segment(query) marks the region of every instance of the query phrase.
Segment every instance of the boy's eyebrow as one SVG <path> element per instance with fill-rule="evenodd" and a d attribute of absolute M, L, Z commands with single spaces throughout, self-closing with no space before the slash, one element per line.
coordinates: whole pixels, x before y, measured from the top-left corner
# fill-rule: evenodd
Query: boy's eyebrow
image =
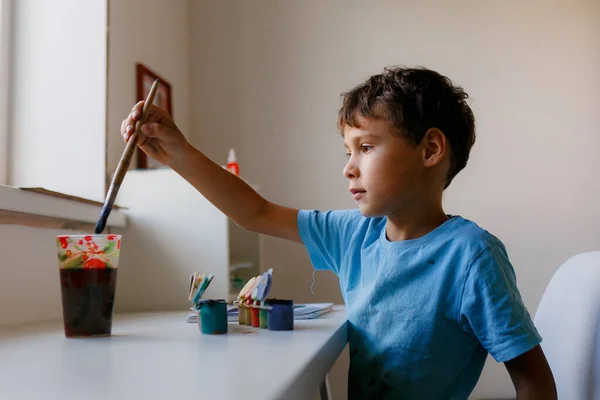
<path fill-rule="evenodd" d="M 381 136 L 376 134 L 370 133 L 365 133 L 363 134 L 359 134 L 353 137 L 351 140 L 352 141 L 357 142 L 355 141 L 366 140 L 373 140 L 377 141 L 377 140 L 381 139 Z M 345 139 L 347 138 L 346 136 Z"/>
<path fill-rule="evenodd" d="M 374 142 L 374 143 L 378 142 L 381 138 L 380 135 L 378 135 L 370 133 L 366 133 L 364 134 L 360 134 L 355 136 L 350 139 L 345 135 L 343 140 L 344 148 L 349 149 L 349 143 L 347 142 L 352 142 L 354 143 L 365 140 L 370 140 Z"/>

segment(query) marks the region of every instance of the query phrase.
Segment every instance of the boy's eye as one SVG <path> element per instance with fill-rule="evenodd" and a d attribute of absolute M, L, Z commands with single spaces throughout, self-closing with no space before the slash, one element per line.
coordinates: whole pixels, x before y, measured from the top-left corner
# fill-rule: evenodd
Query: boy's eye
<path fill-rule="evenodd" d="M 373 147 L 374 146 L 368 145 L 362 145 L 361 147 L 361 151 L 364 153 L 368 153 Z"/>

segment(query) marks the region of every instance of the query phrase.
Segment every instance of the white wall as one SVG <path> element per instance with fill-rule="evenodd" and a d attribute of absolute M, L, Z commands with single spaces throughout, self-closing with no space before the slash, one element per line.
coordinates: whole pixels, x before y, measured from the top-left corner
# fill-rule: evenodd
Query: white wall
<path fill-rule="evenodd" d="M 188 6 L 188 0 L 109 0 L 109 27 L 110 31 L 109 46 L 108 111 L 107 156 L 107 176 L 109 183 L 125 147 L 120 134 L 120 126 L 123 119 L 127 117 L 133 106 L 138 100 L 136 96 L 136 63 L 140 62 L 161 76 L 171 84 L 173 100 L 172 104 L 175 121 L 183 132 L 190 132 L 190 73 L 189 40 L 190 30 Z M 131 165 L 132 169 L 136 166 L 137 160 L 133 159 Z"/>
<path fill-rule="evenodd" d="M 600 98 L 600 3 L 591 0 L 519 1 L 458 1 L 440 6 L 440 2 L 313 0 L 298 2 L 246 1 L 228 2 L 194 1 L 192 7 L 193 121 L 193 142 L 215 159 L 223 159 L 229 146 L 237 148 L 242 173 L 248 180 L 260 185 L 266 198 L 291 206 L 322 209 L 354 207 L 341 172 L 344 161 L 342 144 L 334 125 L 340 94 L 390 64 L 424 65 L 442 72 L 467 88 L 478 123 L 478 139 L 466 170 L 459 175 L 446 194 L 446 211 L 470 217 L 500 237 L 507 245 L 517 273 L 519 286 L 526 304 L 533 314 L 543 291 L 555 269 L 572 254 L 597 248 L 600 241 L 600 189 L 596 171 L 600 170 L 600 138 L 598 134 Z M 288 296 L 300 301 L 341 300 L 337 283 L 330 274 L 317 274 L 316 297 L 310 297 L 311 268 L 303 247 L 268 238 L 265 242 L 265 268 L 273 267 L 277 276 L 273 296 Z M 503 366 L 490 361 L 472 398 L 486 396 L 507 397 L 514 393 Z M 336 368 L 334 387 L 338 396 L 344 392 L 343 377 L 347 364 Z"/>
<path fill-rule="evenodd" d="M 207 155 L 220 164 L 225 165 L 229 148 L 235 146 L 238 159 L 242 165 L 244 155 L 249 153 L 240 148 L 239 137 L 242 133 L 242 100 L 240 96 L 244 88 L 242 81 L 242 70 L 249 65 L 242 60 L 241 48 L 247 39 L 241 37 L 242 13 L 244 9 L 240 1 L 192 1 L 190 2 L 191 28 L 191 50 L 190 54 L 192 70 L 192 123 L 193 133 L 188 135 L 191 142 L 201 148 Z M 242 168 L 239 172 L 244 176 L 247 172 Z"/>
<path fill-rule="evenodd" d="M 104 193 L 106 105 L 106 0 L 83 1 L 75 0 L 50 1 L 20 0 L 13 2 L 13 23 L 11 79 L 11 90 L 9 166 L 9 184 L 16 186 L 41 186 L 58 191 L 101 200 Z"/>
<path fill-rule="evenodd" d="M 8 180 L 8 156 L 9 152 L 8 145 L 8 132 L 9 126 L 8 121 L 9 117 L 8 110 L 9 101 L 10 63 L 9 59 L 11 18 L 11 2 L 4 0 L 0 0 L 0 184 L 7 184 Z"/>
<path fill-rule="evenodd" d="M 121 205 L 128 207 L 129 226 L 122 231 L 123 241 L 119 273 L 120 296 L 117 302 L 121 309 L 140 311 L 175 310 L 185 311 L 191 305 L 187 298 L 190 276 L 195 272 L 211 273 L 215 276 L 203 298 L 227 299 L 228 293 L 228 261 L 229 256 L 228 233 L 228 219 L 182 178 L 169 168 L 150 171 L 129 171 L 119 193 Z"/>

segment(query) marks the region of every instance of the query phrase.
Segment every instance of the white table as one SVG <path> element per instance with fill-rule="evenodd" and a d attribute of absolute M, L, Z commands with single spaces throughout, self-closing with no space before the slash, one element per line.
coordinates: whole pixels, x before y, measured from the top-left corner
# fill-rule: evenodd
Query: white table
<path fill-rule="evenodd" d="M 33 399 L 39 400 L 54 399 L 58 400 L 181 399 L 256 400 L 273 399 L 314 399 L 320 385 L 347 343 L 347 330 L 344 308 L 338 307 L 333 311 L 315 320 L 295 321 L 295 331 L 275 332 L 240 326 L 230 322 L 228 335 L 214 336 L 201 335 L 197 325 L 185 322 L 186 312 L 125 314 L 114 316 L 113 337 L 77 339 L 65 339 L 61 322 L 27 324 L 18 326 L 0 327 L 0 399 L 10 400 Z"/>

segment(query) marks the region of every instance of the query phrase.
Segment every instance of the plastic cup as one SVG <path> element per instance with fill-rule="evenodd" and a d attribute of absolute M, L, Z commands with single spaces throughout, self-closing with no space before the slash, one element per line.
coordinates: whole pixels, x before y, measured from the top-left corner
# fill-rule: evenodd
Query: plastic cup
<path fill-rule="evenodd" d="M 118 266 L 121 242 L 121 235 L 62 235 L 57 237 L 57 245 L 62 301 L 64 329 L 65 337 L 76 337 L 107 336 L 111 335 Z"/>

